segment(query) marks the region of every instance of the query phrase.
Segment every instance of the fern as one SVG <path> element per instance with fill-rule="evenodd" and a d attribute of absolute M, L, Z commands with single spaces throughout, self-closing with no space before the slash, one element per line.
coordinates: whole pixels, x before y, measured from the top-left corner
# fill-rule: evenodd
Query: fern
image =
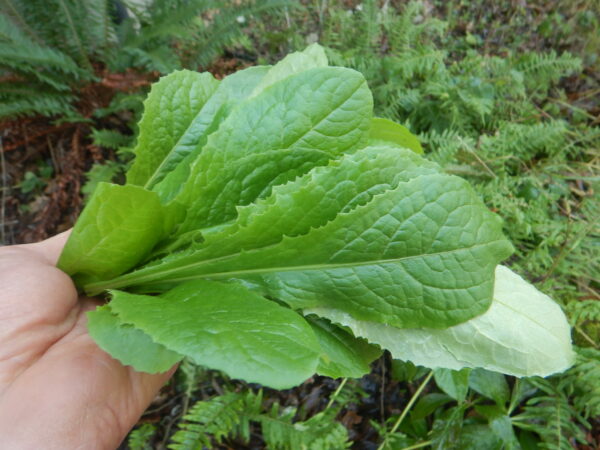
<path fill-rule="evenodd" d="M 114 20 L 114 2 L 107 0 L 2 0 L 0 6 L 0 81 L 2 85 L 0 99 L 4 107 L 0 109 L 1 116 L 12 116 L 29 114 L 58 115 L 74 115 L 73 105 L 81 87 L 94 79 L 97 68 L 107 66 L 111 71 L 119 72 L 134 68 L 165 73 L 184 67 L 196 69 L 198 65 L 207 66 L 226 46 L 245 41 L 240 24 L 235 20 L 240 15 L 256 17 L 294 4 L 293 0 L 278 0 L 229 2 L 222 0 L 150 0 L 141 9 L 132 2 L 126 2 L 134 14 L 120 23 Z M 8 94 L 4 86 L 16 84 L 32 87 Z M 65 94 L 65 101 L 57 101 L 56 97 L 60 92 Z"/>
<path fill-rule="evenodd" d="M 252 424 L 260 425 L 266 448 L 284 450 L 307 449 L 344 449 L 349 447 L 348 433 L 344 426 L 334 420 L 340 410 L 364 395 L 356 382 L 349 382 L 337 391 L 329 406 L 323 411 L 304 421 L 297 420 L 299 413 L 297 407 L 283 407 L 276 402 L 269 407 L 263 404 L 262 391 L 255 393 L 249 390 L 241 392 L 232 392 L 204 401 L 197 402 L 189 411 L 179 425 L 179 429 L 173 436 L 169 448 L 176 450 L 210 448 L 215 444 L 220 444 L 227 438 L 236 438 L 248 443 Z"/>
<path fill-rule="evenodd" d="M 288 411 L 281 411 L 276 403 L 269 413 L 258 416 L 257 421 L 262 425 L 262 434 L 268 448 L 280 450 L 291 450 L 300 449 L 313 450 L 329 449 L 333 450 L 349 448 L 348 436 L 347 431 L 341 424 L 335 421 L 335 415 L 328 411 L 322 412 L 317 414 L 306 421 L 293 423 L 293 417 L 296 411 L 292 409 Z"/>
<path fill-rule="evenodd" d="M 151 424 L 146 423 L 137 428 L 130 433 L 127 440 L 128 448 L 130 450 L 151 450 L 150 440 L 151 440 L 156 432 L 156 427 Z"/>
<path fill-rule="evenodd" d="M 571 391 L 574 406 L 579 411 L 583 412 L 584 417 L 589 418 L 600 417 L 600 350 L 593 348 L 576 348 L 577 356 L 577 360 L 575 365 L 565 376 L 561 382 L 563 387 Z"/>
<path fill-rule="evenodd" d="M 11 117 L 35 115 L 40 114 L 49 116 L 59 114 L 63 114 L 71 108 L 70 102 L 74 97 L 58 94 L 50 94 L 48 93 L 35 97 L 28 95 L 24 96 L 25 98 L 6 96 L 0 93 L 0 118 L 5 117 Z"/>
<path fill-rule="evenodd" d="M 600 323 L 600 301 L 596 300 L 585 300 L 587 301 L 572 302 L 567 306 L 567 310 L 569 317 L 572 326 L 582 325 L 586 322 L 595 322 Z"/>
<path fill-rule="evenodd" d="M 535 52 L 523 54 L 515 60 L 515 68 L 524 73 L 526 86 L 534 91 L 538 91 L 545 92 L 552 83 L 556 83 L 560 78 L 575 72 L 580 72 L 582 69 L 582 63 L 580 59 L 571 55 L 568 52 L 558 56 L 554 50 L 547 53 L 539 53 Z"/>
<path fill-rule="evenodd" d="M 251 391 L 243 393 L 228 393 L 214 398 L 208 401 L 201 401 L 192 406 L 184 420 L 179 426 L 179 430 L 172 437 L 173 443 L 168 447 L 175 450 L 200 449 L 204 446 L 211 448 L 212 442 L 221 443 L 224 438 L 239 430 L 242 436 L 247 440 L 249 435 L 249 424 L 252 419 L 259 415 L 262 401 L 262 393 L 255 394 Z"/>
<path fill-rule="evenodd" d="M 102 164 L 94 164 L 90 170 L 86 174 L 86 178 L 87 180 L 80 190 L 86 201 L 90 198 L 100 182 L 113 182 L 117 176 L 123 172 L 124 170 L 123 164 L 110 160 Z"/>
<path fill-rule="evenodd" d="M 537 447 L 554 450 L 558 449 L 571 450 L 574 442 L 586 443 L 585 435 L 580 427 L 589 428 L 589 424 L 582 416 L 569 402 L 568 395 L 554 381 L 532 378 L 527 380 L 544 394 L 529 399 L 522 413 L 512 418 L 513 425 L 522 429 L 535 432 L 541 437 L 542 443 Z"/>
<path fill-rule="evenodd" d="M 131 145 L 134 139 L 133 136 L 125 135 L 118 131 L 106 129 L 102 129 L 98 130 L 93 128 L 92 131 L 92 138 L 94 145 L 95 145 L 112 149 L 117 150 L 122 147 Z"/>

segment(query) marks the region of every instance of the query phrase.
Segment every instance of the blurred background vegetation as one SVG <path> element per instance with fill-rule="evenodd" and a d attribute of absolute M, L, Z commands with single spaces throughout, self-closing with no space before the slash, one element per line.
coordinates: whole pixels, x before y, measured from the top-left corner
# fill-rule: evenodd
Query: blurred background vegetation
<path fill-rule="evenodd" d="M 122 448 L 141 449 L 167 448 L 385 449 L 595 449 L 600 447 L 600 202 L 600 3 L 594 0 L 430 0 L 424 1 L 354 0 L 0 0 L 0 243 L 33 242 L 70 227 L 98 181 L 119 181 L 128 165 L 145 94 L 159 76 L 181 68 L 210 71 L 219 78 L 249 65 L 270 63 L 315 41 L 325 46 L 332 64 L 352 67 L 364 74 L 375 96 L 376 114 L 403 123 L 419 136 L 429 158 L 472 183 L 490 208 L 504 218 L 504 230 L 517 249 L 508 264 L 561 304 L 572 323 L 578 361 L 567 373 L 547 378 L 516 379 L 480 370 L 431 371 L 384 356 L 373 365 L 372 373 L 359 380 L 337 380 L 315 377 L 296 389 L 280 392 L 244 384 L 186 362 L 146 413 Z"/>

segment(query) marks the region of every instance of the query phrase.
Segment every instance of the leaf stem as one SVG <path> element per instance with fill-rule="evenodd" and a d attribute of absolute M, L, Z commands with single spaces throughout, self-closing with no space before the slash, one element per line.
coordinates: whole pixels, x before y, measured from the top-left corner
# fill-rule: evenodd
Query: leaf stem
<path fill-rule="evenodd" d="M 345 385 L 348 380 L 348 378 L 344 378 L 336 390 L 331 397 L 324 411 L 327 411 L 333 404 L 335 400 Z"/>
<path fill-rule="evenodd" d="M 402 450 L 413 450 L 425 447 L 431 444 L 433 442 L 430 440 L 428 441 L 420 442 L 407 447 L 403 447 Z"/>
<path fill-rule="evenodd" d="M 597 343 L 579 326 L 574 326 L 575 330 L 586 340 L 595 348 L 598 349 L 599 347 L 598 343 Z"/>
<path fill-rule="evenodd" d="M 425 387 L 433 376 L 433 371 L 430 371 L 414 394 L 413 395 L 392 428 L 389 434 L 394 434 L 418 398 Z M 382 443 L 378 448 L 378 450 L 382 450 L 386 444 L 387 436 Z M 420 448 L 418 447 L 412 447 L 415 448 Z"/>

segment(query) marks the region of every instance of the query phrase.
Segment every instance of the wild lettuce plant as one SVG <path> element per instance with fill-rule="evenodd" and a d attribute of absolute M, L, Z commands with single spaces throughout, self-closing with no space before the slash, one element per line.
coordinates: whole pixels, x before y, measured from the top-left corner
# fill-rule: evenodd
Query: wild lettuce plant
<path fill-rule="evenodd" d="M 146 101 L 134 160 L 125 185 L 100 184 L 78 221 L 58 263 L 90 295 L 108 292 L 112 300 L 88 315 L 90 334 L 102 348 L 127 365 L 146 372 L 163 372 L 184 357 L 234 377 L 276 388 L 294 387 L 315 373 L 333 377 L 357 377 L 369 371 L 369 364 L 386 348 L 395 357 L 430 367 L 480 367 L 517 376 L 546 375 L 569 368 L 573 358 L 569 325 L 557 304 L 500 263 L 512 253 L 512 246 L 503 235 L 500 218 L 488 210 L 465 180 L 444 173 L 437 165 L 423 158 L 419 141 L 400 124 L 374 117 L 372 95 L 362 75 L 351 69 L 329 66 L 322 48 L 314 44 L 302 52 L 292 53 L 274 66 L 251 67 L 217 81 L 209 73 L 173 72 L 154 85 Z"/>

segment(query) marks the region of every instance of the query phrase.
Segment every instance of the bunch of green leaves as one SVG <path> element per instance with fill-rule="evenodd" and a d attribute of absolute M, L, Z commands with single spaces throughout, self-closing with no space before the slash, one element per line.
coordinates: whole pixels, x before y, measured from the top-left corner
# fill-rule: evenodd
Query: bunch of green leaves
<path fill-rule="evenodd" d="M 575 442 L 586 444 L 585 430 L 590 428 L 588 421 L 568 400 L 569 392 L 556 377 L 547 380 L 536 377 L 517 379 L 510 386 L 505 377 L 500 374 L 480 369 L 466 369 L 458 371 L 437 368 L 421 381 L 419 387 L 399 417 L 391 416 L 388 421 L 393 427 L 384 427 L 374 424 L 382 437 L 381 449 L 407 447 L 441 449 L 464 449 L 481 448 L 492 449 L 527 448 L 570 449 Z M 411 366 L 395 360 L 395 372 L 397 381 L 413 382 L 424 376 L 422 372 L 415 373 Z M 433 391 L 428 383 L 433 378 L 438 389 Z"/>
<path fill-rule="evenodd" d="M 230 376 L 277 388 L 292 387 L 315 373 L 333 377 L 356 377 L 366 373 L 382 347 L 397 357 L 431 367 L 481 367 L 516 375 L 546 375 L 569 367 L 572 357 L 568 325 L 558 305 L 499 262 L 511 254 L 512 247 L 502 234 L 500 219 L 488 211 L 465 180 L 443 173 L 437 165 L 420 157 L 421 145 L 407 129 L 388 120 L 374 118 L 372 98 L 364 78 L 354 70 L 329 66 L 322 47 L 314 44 L 302 52 L 291 54 L 273 67 L 257 66 L 236 73 L 219 82 L 208 73 L 175 72 L 154 85 L 145 104 L 134 161 L 124 186 L 100 184 L 74 228 L 58 264 L 90 295 L 110 290 L 111 302 L 89 314 L 89 332 L 100 346 L 122 362 L 148 372 L 165 371 L 185 355 L 198 364 L 223 371 Z"/>
<path fill-rule="evenodd" d="M 0 9 L 0 117 L 12 117 L 22 115 L 64 115 L 76 118 L 74 102 L 79 98 L 81 86 L 98 80 L 99 73 L 104 67 L 113 72 L 123 72 L 130 68 L 167 73 L 182 67 L 195 67 L 209 64 L 226 46 L 245 42 L 241 24 L 235 19 L 241 16 L 253 17 L 291 4 L 290 0 L 244 1 L 234 3 L 215 0 L 153 0 L 140 6 L 135 2 L 112 0 L 1 0 Z"/>

